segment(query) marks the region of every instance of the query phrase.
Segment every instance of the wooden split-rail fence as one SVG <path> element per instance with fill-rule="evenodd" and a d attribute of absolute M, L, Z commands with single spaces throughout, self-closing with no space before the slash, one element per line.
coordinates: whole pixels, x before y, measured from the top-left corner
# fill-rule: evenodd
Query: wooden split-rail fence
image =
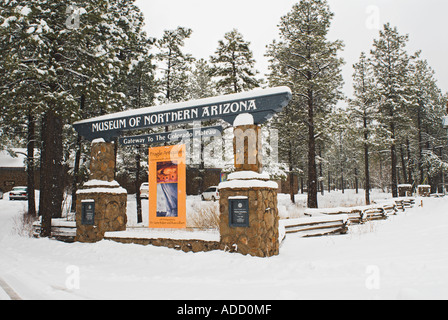
<path fill-rule="evenodd" d="M 74 242 L 76 237 L 76 221 L 69 221 L 64 218 L 61 219 L 52 219 L 52 224 L 51 233 L 51 237 L 61 241 L 68 242 Z M 41 219 L 33 223 L 33 237 L 39 237 L 41 233 Z"/>
<path fill-rule="evenodd" d="M 338 234 L 347 234 L 350 224 L 362 224 L 370 221 L 387 219 L 390 215 L 396 215 L 400 212 L 404 211 L 408 208 L 414 207 L 415 203 L 415 198 L 397 198 L 383 203 L 379 203 L 367 206 L 351 207 L 343 207 L 327 209 L 305 209 L 305 217 L 296 219 L 286 219 L 280 221 L 280 228 L 284 229 L 283 234 L 296 234 L 303 237 L 308 237 Z"/>

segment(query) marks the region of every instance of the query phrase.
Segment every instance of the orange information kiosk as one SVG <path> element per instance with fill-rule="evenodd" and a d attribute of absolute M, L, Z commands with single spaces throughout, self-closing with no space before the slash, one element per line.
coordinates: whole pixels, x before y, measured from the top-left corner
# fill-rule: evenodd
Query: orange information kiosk
<path fill-rule="evenodd" d="M 185 145 L 176 145 L 172 146 L 167 146 L 152 148 L 149 149 L 149 228 L 186 228 L 186 149 Z"/>

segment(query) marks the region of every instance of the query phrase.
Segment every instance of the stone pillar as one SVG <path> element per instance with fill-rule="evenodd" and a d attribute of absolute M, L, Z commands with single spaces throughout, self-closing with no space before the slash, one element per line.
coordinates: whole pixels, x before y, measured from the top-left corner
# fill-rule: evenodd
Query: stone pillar
<path fill-rule="evenodd" d="M 91 154 L 91 162 L 90 169 L 91 173 L 90 180 L 84 184 L 83 188 L 77 192 L 76 216 L 77 234 L 76 241 L 83 242 L 95 242 L 103 240 L 105 232 L 112 231 L 122 231 L 126 230 L 127 218 L 126 214 L 127 200 L 127 191 L 118 184 L 114 179 L 115 166 L 114 147 L 114 143 L 107 143 L 102 140 L 97 140 L 92 143 Z M 94 220 L 90 223 L 86 223 L 83 217 L 83 204 L 94 203 Z"/>
<path fill-rule="evenodd" d="M 115 155 L 114 153 L 115 147 L 113 143 L 99 142 L 93 142 L 91 147 L 90 180 L 97 180 L 110 182 L 114 181 L 115 171 Z"/>
<path fill-rule="evenodd" d="M 278 185 L 270 180 L 268 174 L 262 174 L 261 139 L 261 130 L 259 126 L 253 124 L 253 118 L 249 115 L 243 115 L 244 122 L 237 118 L 234 125 L 235 138 L 234 142 L 235 166 L 236 171 L 228 176 L 228 181 L 220 183 L 220 224 L 221 246 L 224 250 L 259 257 L 269 257 L 279 254 L 279 234 L 278 227 L 279 218 L 277 206 L 277 193 Z M 244 226 L 234 226 L 232 220 L 236 218 L 231 215 L 231 202 L 240 200 L 248 202 L 248 216 Z M 242 214 L 240 221 L 246 220 Z"/>
<path fill-rule="evenodd" d="M 247 124 L 249 125 L 241 125 L 234 128 L 234 165 L 236 171 L 252 171 L 260 173 L 262 172 L 262 139 L 260 126 Z"/>

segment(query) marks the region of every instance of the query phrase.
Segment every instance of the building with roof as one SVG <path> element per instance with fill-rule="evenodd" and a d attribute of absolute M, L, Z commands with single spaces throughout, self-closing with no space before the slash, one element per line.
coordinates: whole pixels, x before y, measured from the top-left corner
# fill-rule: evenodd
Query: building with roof
<path fill-rule="evenodd" d="M 0 190 L 4 192 L 10 192 L 14 186 L 27 186 L 26 157 L 26 149 L 13 149 L 16 156 L 11 155 L 8 151 L 4 150 L 0 150 Z M 39 189 L 40 182 L 39 169 L 35 169 L 35 185 L 36 189 Z"/>

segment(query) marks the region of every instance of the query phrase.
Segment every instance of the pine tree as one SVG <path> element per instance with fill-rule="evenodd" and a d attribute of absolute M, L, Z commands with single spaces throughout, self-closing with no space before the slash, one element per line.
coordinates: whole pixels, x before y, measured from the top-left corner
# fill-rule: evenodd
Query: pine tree
<path fill-rule="evenodd" d="M 111 89 L 118 74 L 129 66 L 130 58 L 138 43 L 146 37 L 142 31 L 143 17 L 132 1 L 118 0 L 70 1 L 40 0 L 13 0 L 1 3 L 0 18 L 0 39 L 2 54 L 0 69 L 3 77 L 0 96 L 1 101 L 6 103 L 10 113 L 23 114 L 31 114 L 41 119 L 41 188 L 40 211 L 43 217 L 43 236 L 49 236 L 51 232 L 51 217 L 60 217 L 63 197 L 62 175 L 64 150 L 63 140 L 63 127 L 84 116 L 95 115 L 115 110 L 123 99 L 123 94 Z M 89 110 L 81 110 L 79 100 L 82 95 L 91 101 Z M 26 100 L 27 104 L 16 104 L 17 100 Z M 17 123 L 24 122 L 20 118 Z"/>
<path fill-rule="evenodd" d="M 153 105 L 156 96 L 157 90 L 155 76 L 155 66 L 152 62 L 152 56 L 148 55 L 144 55 L 141 60 L 134 61 L 126 77 L 126 81 L 122 91 L 126 92 L 127 100 L 125 104 L 125 109 L 139 109 Z"/>
<path fill-rule="evenodd" d="M 417 169 L 416 180 L 420 185 L 432 178 L 430 174 L 425 174 L 425 172 L 437 172 L 437 170 L 433 170 L 432 167 L 441 167 L 437 165 L 432 166 L 430 159 L 436 159 L 433 155 L 428 156 L 431 152 L 431 145 L 446 145 L 444 142 L 446 135 L 441 126 L 440 119 L 445 114 L 445 99 L 440 89 L 438 88 L 434 70 L 429 65 L 427 61 L 417 57 L 410 65 L 410 76 L 408 80 L 412 101 L 411 118 L 414 119 L 413 124 L 415 140 L 416 157 Z"/>
<path fill-rule="evenodd" d="M 280 161 L 286 164 L 289 180 L 290 198 L 292 203 L 295 203 L 294 186 L 295 176 L 305 174 L 303 155 L 307 152 L 306 147 L 307 137 L 304 133 L 308 129 L 305 120 L 307 117 L 306 109 L 302 107 L 304 103 L 302 96 L 293 95 L 292 101 L 286 106 L 282 112 L 275 114 L 269 124 L 278 131 L 279 141 L 279 157 Z M 271 86 L 287 86 L 291 89 L 293 93 L 300 89 L 296 90 L 296 86 L 300 87 L 300 83 L 297 76 L 288 69 L 288 67 L 277 58 L 277 54 L 282 50 L 281 44 L 279 45 L 274 41 L 268 48 L 267 56 L 271 58 L 269 68 L 270 72 L 268 80 Z"/>
<path fill-rule="evenodd" d="M 212 73 L 212 68 L 208 62 L 204 59 L 200 59 L 195 62 L 194 68 L 191 73 L 189 84 L 189 90 L 190 99 L 199 99 L 211 97 L 218 95 L 215 89 L 216 85 L 213 80 Z"/>
<path fill-rule="evenodd" d="M 327 151 L 324 157 L 329 164 L 340 190 L 344 193 L 347 186 L 347 181 L 350 180 L 352 170 L 357 168 L 357 164 L 358 146 L 353 142 L 351 132 L 353 123 L 350 117 L 350 113 L 344 108 L 339 108 L 329 116 L 328 127 L 328 136 L 327 134 L 328 144 Z"/>
<path fill-rule="evenodd" d="M 139 59 L 134 61 L 130 69 L 125 78 L 123 90 L 128 98 L 125 104 L 125 109 L 139 109 L 145 107 L 152 106 L 154 102 L 157 91 L 157 87 L 155 83 L 155 66 L 152 62 L 152 56 L 148 54 L 146 50 L 143 50 L 144 54 Z M 142 222 L 142 207 L 140 194 L 139 190 L 142 180 L 145 176 L 146 169 L 145 162 L 141 160 L 146 158 L 141 146 L 135 147 L 127 147 L 121 154 L 125 167 L 121 169 L 118 174 L 129 177 L 134 176 L 135 178 L 134 182 L 136 193 L 137 224 Z"/>
<path fill-rule="evenodd" d="M 375 86 L 372 67 L 370 62 L 365 53 L 362 52 L 358 62 L 353 66 L 354 70 L 353 79 L 354 98 L 349 103 L 349 112 L 351 120 L 354 121 L 353 132 L 352 130 L 353 135 L 361 135 L 361 148 L 363 148 L 365 188 L 365 199 L 366 205 L 370 205 L 370 191 L 371 187 L 369 154 L 372 145 L 371 141 L 375 128 L 373 124 L 376 116 L 378 103 L 375 99 Z M 355 139 L 357 142 L 359 139 Z"/>
<path fill-rule="evenodd" d="M 413 60 L 410 66 L 410 76 L 408 80 L 411 96 L 412 107 L 409 111 L 412 119 L 413 134 L 415 143 L 410 142 L 414 146 L 416 158 L 413 162 L 417 164 L 415 179 L 420 184 L 431 184 L 436 192 L 436 184 L 443 181 L 446 171 L 446 165 L 444 165 L 443 153 L 446 152 L 446 133 L 443 128 L 440 120 L 445 113 L 446 99 L 439 88 L 438 88 L 434 70 L 430 67 L 427 61 L 420 58 L 418 53 L 417 59 Z"/>
<path fill-rule="evenodd" d="M 277 72 L 277 79 L 284 78 L 283 83 L 291 87 L 296 102 L 292 104 L 295 108 L 306 110 L 306 117 L 297 119 L 303 122 L 307 128 L 308 164 L 307 168 L 308 174 L 308 208 L 318 208 L 317 195 L 318 178 L 316 160 L 316 136 L 321 135 L 319 124 L 326 113 L 331 111 L 331 107 L 341 98 L 341 88 L 342 84 L 341 69 L 343 62 L 338 56 L 338 52 L 344 47 L 341 41 L 328 41 L 327 36 L 333 16 L 326 0 L 303 0 L 294 5 L 292 11 L 282 18 L 279 26 L 281 42 L 272 44 L 268 55 L 272 57 L 273 64 Z"/>
<path fill-rule="evenodd" d="M 159 66 L 162 72 L 162 77 L 159 81 L 160 91 L 162 95 L 160 99 L 162 103 L 177 102 L 183 101 L 187 99 L 188 83 L 188 75 L 191 68 L 191 64 L 195 59 L 189 54 L 185 54 L 182 50 L 186 40 L 191 36 L 192 30 L 188 28 L 179 27 L 175 30 L 165 30 L 163 37 L 156 42 L 156 46 L 160 52 L 156 56 L 161 65 Z"/>
<path fill-rule="evenodd" d="M 189 80 L 189 97 L 193 100 L 211 97 L 216 95 L 215 84 L 212 78 L 210 65 L 205 59 L 200 59 L 196 61 Z M 204 190 L 203 181 L 204 181 L 205 167 L 204 150 L 210 142 L 210 139 L 202 138 L 200 139 L 194 139 L 193 144 L 197 151 L 200 151 L 201 156 L 197 157 L 193 163 L 198 165 L 200 174 L 199 178 L 199 194 Z M 220 121 L 218 120 L 210 120 L 200 123 L 203 127 L 215 125 Z"/>
<path fill-rule="evenodd" d="M 405 111 L 408 96 L 406 80 L 409 75 L 409 66 L 410 58 L 406 50 L 406 44 L 409 38 L 408 35 L 399 35 L 397 28 L 392 28 L 389 24 L 385 24 L 384 29 L 380 32 L 379 39 L 374 40 L 374 44 L 371 53 L 376 85 L 378 94 L 382 102 L 379 109 L 382 117 L 381 121 L 384 126 L 388 130 L 391 141 L 390 145 L 391 167 L 391 185 L 393 197 L 398 197 L 397 146 L 397 141 L 400 127 L 406 126 L 410 121 Z"/>
<path fill-rule="evenodd" d="M 257 71 L 254 70 L 255 62 L 252 51 L 250 49 L 250 42 L 246 42 L 241 34 L 235 29 L 225 34 L 224 40 L 220 40 L 215 55 L 211 57 L 211 62 L 213 66 L 212 71 L 213 76 L 218 78 L 217 85 L 218 91 L 224 94 L 237 93 L 253 89 L 260 86 L 260 81 L 255 78 Z"/>

